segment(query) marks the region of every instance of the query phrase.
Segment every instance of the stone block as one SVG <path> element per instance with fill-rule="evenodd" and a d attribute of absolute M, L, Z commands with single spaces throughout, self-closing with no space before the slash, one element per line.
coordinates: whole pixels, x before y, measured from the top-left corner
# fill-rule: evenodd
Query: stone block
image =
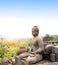
<path fill-rule="evenodd" d="M 55 54 L 53 53 L 51 53 L 50 56 L 52 62 L 55 62 L 56 61 L 55 56 Z"/>
<path fill-rule="evenodd" d="M 58 63 L 58 54 L 56 54 L 56 60 Z"/>
<path fill-rule="evenodd" d="M 52 49 L 52 53 L 58 54 L 58 46 L 53 46 Z"/>

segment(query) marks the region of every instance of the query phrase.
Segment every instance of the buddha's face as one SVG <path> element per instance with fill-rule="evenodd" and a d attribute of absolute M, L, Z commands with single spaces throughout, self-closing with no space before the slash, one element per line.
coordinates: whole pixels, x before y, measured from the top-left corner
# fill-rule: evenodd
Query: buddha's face
<path fill-rule="evenodd" d="M 32 34 L 34 37 L 38 36 L 38 32 L 34 27 L 32 30 Z"/>

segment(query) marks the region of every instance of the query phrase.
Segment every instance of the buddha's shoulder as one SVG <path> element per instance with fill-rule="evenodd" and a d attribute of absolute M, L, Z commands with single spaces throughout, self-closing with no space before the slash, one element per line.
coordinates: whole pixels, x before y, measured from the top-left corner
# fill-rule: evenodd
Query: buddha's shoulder
<path fill-rule="evenodd" d="M 37 36 L 36 39 L 40 40 L 44 39 L 40 36 Z"/>

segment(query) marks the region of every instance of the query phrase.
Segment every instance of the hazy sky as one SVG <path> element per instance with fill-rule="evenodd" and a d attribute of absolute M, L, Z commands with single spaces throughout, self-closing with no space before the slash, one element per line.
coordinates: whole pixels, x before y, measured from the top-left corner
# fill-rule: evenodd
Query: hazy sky
<path fill-rule="evenodd" d="M 58 26 L 58 0 L 0 0 L 0 35 L 3 35 L 7 37 L 13 38 L 17 38 L 20 37 L 18 38 L 25 37 L 32 37 L 31 30 L 34 25 L 37 25 L 40 29 L 40 35 L 45 35 L 46 33 L 51 34 L 58 34 L 58 28 L 57 30 Z"/>

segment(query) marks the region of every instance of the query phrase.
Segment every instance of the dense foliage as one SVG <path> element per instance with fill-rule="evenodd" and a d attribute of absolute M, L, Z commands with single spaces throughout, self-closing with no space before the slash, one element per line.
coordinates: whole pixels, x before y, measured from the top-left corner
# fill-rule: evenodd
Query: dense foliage
<path fill-rule="evenodd" d="M 51 38 L 52 40 L 57 41 L 58 41 L 58 35 L 52 35 Z"/>
<path fill-rule="evenodd" d="M 29 44 L 27 43 L 30 43 L 30 39 L 26 39 L 18 40 L 12 40 L 8 41 L 4 39 L 1 38 L 0 41 L 0 62 L 1 62 L 3 58 L 8 58 L 8 59 L 16 55 L 16 51 L 19 46 L 23 46 L 27 49 Z"/>

